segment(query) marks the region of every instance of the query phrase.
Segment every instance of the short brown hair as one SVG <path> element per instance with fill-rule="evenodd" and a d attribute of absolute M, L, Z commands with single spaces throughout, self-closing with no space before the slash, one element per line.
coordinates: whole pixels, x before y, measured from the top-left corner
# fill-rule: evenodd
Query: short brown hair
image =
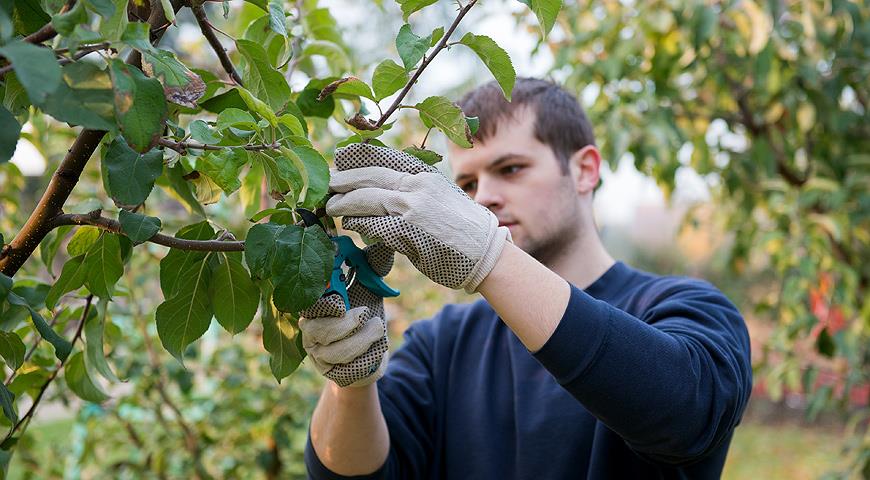
<path fill-rule="evenodd" d="M 576 97 L 561 87 L 552 82 L 535 78 L 521 77 L 516 79 L 511 102 L 506 101 L 498 84 L 494 80 L 469 92 L 460 99 L 459 105 L 467 116 L 479 118 L 479 128 L 474 136 L 477 140 L 484 141 L 495 134 L 499 123 L 514 116 L 524 106 L 530 107 L 535 114 L 534 134 L 537 140 L 551 148 L 559 161 L 563 172 L 567 174 L 569 158 L 577 151 L 588 145 L 595 145 L 592 127 Z"/>

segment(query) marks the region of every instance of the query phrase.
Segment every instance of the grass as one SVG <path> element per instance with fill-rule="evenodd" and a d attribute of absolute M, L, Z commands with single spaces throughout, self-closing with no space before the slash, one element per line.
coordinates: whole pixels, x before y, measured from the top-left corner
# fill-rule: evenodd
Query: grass
<path fill-rule="evenodd" d="M 816 479 L 839 466 L 840 460 L 840 450 L 844 441 L 843 437 L 828 430 L 784 424 L 776 425 L 750 422 L 738 426 L 730 448 L 722 478 L 728 480 L 753 478 L 801 480 Z"/>
<path fill-rule="evenodd" d="M 738 427 L 731 445 L 723 476 L 725 480 L 753 478 L 786 478 L 792 480 L 816 479 L 839 465 L 839 451 L 844 439 L 829 430 L 818 428 L 810 428 L 787 424 L 768 424 L 749 421 Z M 61 420 L 34 424 L 27 434 L 32 438 L 36 456 L 41 450 L 50 456 L 49 443 L 69 443 L 73 419 Z M 8 479 L 13 480 L 22 478 L 26 467 L 20 462 L 20 458 L 13 456 Z"/>

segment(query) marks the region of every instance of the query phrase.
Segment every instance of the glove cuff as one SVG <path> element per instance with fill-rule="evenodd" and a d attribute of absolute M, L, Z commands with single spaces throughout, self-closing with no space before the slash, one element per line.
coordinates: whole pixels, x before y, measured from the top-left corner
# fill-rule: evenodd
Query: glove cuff
<path fill-rule="evenodd" d="M 497 218 L 493 215 L 491 218 L 491 226 L 490 230 L 492 233 L 483 254 L 467 278 L 466 282 L 460 287 L 465 289 L 466 293 L 476 293 L 478 287 L 489 274 L 495 266 L 499 258 L 504 247 L 505 243 L 512 242 L 510 231 L 506 226 L 499 227 Z"/>

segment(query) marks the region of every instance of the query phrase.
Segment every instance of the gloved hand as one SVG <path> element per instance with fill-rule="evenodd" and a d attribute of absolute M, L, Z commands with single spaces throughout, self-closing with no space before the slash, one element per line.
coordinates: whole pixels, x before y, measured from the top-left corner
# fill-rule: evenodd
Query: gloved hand
<path fill-rule="evenodd" d="M 374 382 L 384 374 L 388 357 L 388 342 L 383 303 L 383 298 L 372 293 L 356 281 L 348 289 L 348 296 L 352 308 L 347 312 L 342 298 L 336 294 L 323 297 L 310 307 L 300 313 L 299 327 L 302 334 L 303 346 L 312 362 L 320 373 L 340 386 L 363 386 Z M 394 252 L 382 243 L 376 243 L 365 249 L 369 264 L 377 275 L 384 276 L 392 269 Z"/>
<path fill-rule="evenodd" d="M 343 216 L 342 228 L 356 231 L 365 236 L 383 241 L 387 246 L 407 256 L 420 271 L 439 284 L 473 293 L 496 264 L 506 241 L 511 241 L 507 227 L 499 227 L 497 217 L 485 207 L 477 203 L 435 168 L 404 152 L 366 144 L 353 144 L 336 151 L 335 164 L 338 170 L 331 175 L 330 188 L 335 194 L 325 206 L 329 216 Z"/>

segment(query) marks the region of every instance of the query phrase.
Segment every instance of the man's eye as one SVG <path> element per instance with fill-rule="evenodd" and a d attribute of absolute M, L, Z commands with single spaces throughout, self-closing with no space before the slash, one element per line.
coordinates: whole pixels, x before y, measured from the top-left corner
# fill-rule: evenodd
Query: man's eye
<path fill-rule="evenodd" d="M 477 185 L 477 181 L 471 181 L 460 185 L 460 188 L 467 193 L 475 190 Z"/>
<path fill-rule="evenodd" d="M 521 170 L 523 166 L 517 165 L 512 165 L 501 168 L 501 172 L 502 174 L 509 175 L 517 172 Z"/>

